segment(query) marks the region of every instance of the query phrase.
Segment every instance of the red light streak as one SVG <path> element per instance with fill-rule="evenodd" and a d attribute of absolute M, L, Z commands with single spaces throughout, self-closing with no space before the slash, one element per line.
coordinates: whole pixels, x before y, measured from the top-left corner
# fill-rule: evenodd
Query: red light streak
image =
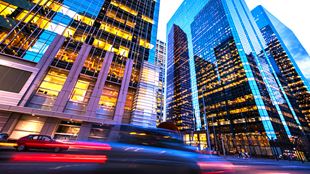
<path fill-rule="evenodd" d="M 107 161 L 107 157 L 104 155 L 91 155 L 71 154 L 15 154 L 11 159 L 11 161 L 16 162 L 62 162 L 67 163 L 65 162 L 72 163 L 104 163 Z"/>
<path fill-rule="evenodd" d="M 78 142 L 74 143 L 68 144 L 70 147 L 70 149 L 81 149 L 96 150 L 111 150 L 111 148 L 108 144 L 94 143 Z"/>

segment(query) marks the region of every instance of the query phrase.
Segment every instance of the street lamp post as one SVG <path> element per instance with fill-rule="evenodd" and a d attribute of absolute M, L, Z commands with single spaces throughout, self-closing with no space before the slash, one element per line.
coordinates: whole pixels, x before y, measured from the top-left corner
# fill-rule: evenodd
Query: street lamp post
<path fill-rule="evenodd" d="M 209 129 L 208 120 L 206 114 L 206 108 L 204 96 L 205 88 L 205 86 L 203 86 L 203 93 L 202 91 L 203 96 L 202 94 L 203 106 L 204 118 L 206 127 L 205 127 L 207 135 L 207 139 L 208 147 L 207 149 L 209 150 L 211 149 L 211 145 L 210 136 Z"/>

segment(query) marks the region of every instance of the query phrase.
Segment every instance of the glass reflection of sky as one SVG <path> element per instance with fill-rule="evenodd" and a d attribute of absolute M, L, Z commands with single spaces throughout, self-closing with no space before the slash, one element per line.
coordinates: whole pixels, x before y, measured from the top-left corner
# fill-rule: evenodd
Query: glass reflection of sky
<path fill-rule="evenodd" d="M 156 1 L 154 13 L 153 18 L 154 23 L 152 27 L 151 38 L 150 43 L 152 46 L 152 48 L 150 50 L 148 61 L 149 62 L 153 64 L 155 64 L 155 60 L 156 44 L 157 38 L 158 24 L 159 14 L 160 0 L 159 0 L 157 1 Z"/>
<path fill-rule="evenodd" d="M 253 56 L 265 84 L 270 97 L 278 113 L 287 134 L 290 138 L 291 134 L 279 104 L 286 103 L 290 106 L 290 103 L 282 87 L 278 85 L 280 80 L 276 76 L 275 70 L 272 67 L 272 62 L 269 61 L 268 55 L 265 51 L 267 45 L 256 23 L 252 17 L 250 12 L 243 0 L 229 1 L 231 0 L 223 0 L 222 2 L 230 25 L 232 34 L 237 45 L 237 48 L 247 76 L 251 90 L 254 96 L 256 104 L 264 126 L 267 136 L 271 139 L 277 139 L 275 132 L 261 95 L 248 61 L 247 57 L 251 55 Z M 179 25 L 186 34 L 187 34 L 189 43 L 190 66 L 191 74 L 191 83 L 193 94 L 192 96 L 197 129 L 201 128 L 198 98 L 197 85 L 197 81 L 195 75 L 195 68 L 193 48 L 193 42 L 192 44 L 193 37 L 191 31 L 190 25 L 193 21 L 195 17 L 209 1 L 205 0 L 199 0 L 193 1 L 189 0 L 185 0 L 171 19 L 167 25 L 167 31 L 171 30 L 173 24 Z M 207 59 L 205 53 L 208 54 L 208 50 L 204 50 L 196 56 L 201 56 Z M 291 112 L 295 116 L 294 110 L 290 107 Z M 205 49 L 204 44 L 199 46 L 203 49 Z"/>
<path fill-rule="evenodd" d="M 198 130 L 201 128 L 201 124 L 199 107 L 198 96 L 197 85 L 195 67 L 194 57 L 193 50 L 193 46 L 191 41 L 192 39 L 190 24 L 193 22 L 194 18 L 198 13 L 205 5 L 208 1 L 209 0 L 194 0 L 196 1 L 188 0 L 184 0 L 184 1 L 176 12 L 170 20 L 167 25 L 167 31 L 170 31 L 173 25 L 174 24 L 175 24 L 182 28 L 182 29 L 187 35 L 189 43 L 188 48 L 189 46 L 190 66 L 191 78 L 192 98 L 194 110 L 194 114 L 196 123 L 196 127 Z M 167 71 L 167 66 L 166 69 Z"/>
<path fill-rule="evenodd" d="M 309 69 L 310 61 L 310 56 L 301 44 L 295 34 L 275 17 L 271 14 L 265 9 L 261 6 L 259 6 L 252 10 L 253 17 L 254 16 L 259 27 L 259 28 L 263 28 L 265 26 L 269 25 L 275 33 L 282 44 L 285 50 L 288 54 L 291 60 L 299 74 L 301 76 L 309 90 L 310 88 L 309 81 L 310 83 L 310 67 Z"/>
<path fill-rule="evenodd" d="M 56 33 L 61 35 L 70 24 L 73 20 L 73 18 L 77 13 L 82 14 L 89 17 L 94 18 L 98 15 L 105 0 L 64 0 L 63 5 L 53 18 L 50 23 L 48 27 L 42 33 L 39 37 L 35 44 L 25 53 L 24 59 L 32 61 L 37 62 L 42 58 L 48 47 L 56 37 Z"/>

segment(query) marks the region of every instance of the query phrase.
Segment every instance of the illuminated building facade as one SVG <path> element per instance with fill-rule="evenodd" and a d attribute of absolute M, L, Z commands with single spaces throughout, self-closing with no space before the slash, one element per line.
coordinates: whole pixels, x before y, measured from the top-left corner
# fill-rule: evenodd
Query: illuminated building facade
<path fill-rule="evenodd" d="M 188 41 L 186 33 L 178 26 L 175 24 L 169 32 L 168 40 L 169 44 L 168 43 L 167 69 L 167 75 L 166 108 L 166 120 L 170 121 L 175 123 L 179 130 L 183 131 L 190 130 L 194 130 L 193 114 L 191 92 L 191 84 L 190 73 L 189 62 Z"/>
<path fill-rule="evenodd" d="M 154 0 L 18 0 L 0 0 L 0 62 L 1 82 L 0 93 L 3 97 L 0 102 L 0 130 L 10 134 L 10 138 L 15 139 L 31 133 L 40 133 L 50 135 L 60 139 L 76 139 L 99 138 L 103 132 L 100 128 L 100 124 L 131 124 L 156 127 L 156 99 L 159 71 L 155 63 L 155 58 L 158 16 L 160 0 Z"/>
<path fill-rule="evenodd" d="M 197 131 L 184 136 L 187 143 L 200 145 L 200 149 L 207 146 L 221 153 L 229 153 L 233 154 L 245 151 L 254 156 L 269 156 L 278 155 L 287 149 L 293 149 L 294 137 L 302 137 L 309 132 L 309 127 L 291 92 L 287 90 L 282 77 L 277 75 L 277 70 L 273 65 L 267 44 L 244 0 L 214 0 L 193 2 L 185 0 L 168 24 L 168 30 L 177 24 L 188 35 L 191 78 L 196 84 L 197 92 L 194 90 L 192 94 Z M 208 133 L 211 141 L 208 145 L 205 141 L 208 137 Z M 195 113 L 197 105 L 199 114 Z M 200 122 L 202 127 L 197 126 Z M 170 53 L 168 48 L 168 58 Z"/>
<path fill-rule="evenodd" d="M 159 87 L 157 95 L 157 124 L 163 122 L 164 112 L 164 103 L 165 85 L 165 63 L 167 55 L 166 52 L 166 43 L 162 41 L 158 40 L 157 39 L 156 50 L 156 57 L 155 55 L 157 65 L 160 69 L 159 76 Z"/>
<path fill-rule="evenodd" d="M 303 74 L 305 71 L 306 75 L 310 68 L 303 65 L 303 64 L 307 65 L 307 62 L 310 62 L 310 57 L 293 32 L 283 24 L 276 18 L 265 9 L 261 6 L 257 6 L 252 12 L 254 18 L 263 35 L 264 38 L 268 45 L 268 49 L 272 55 L 271 59 L 275 64 L 271 64 L 279 71 L 277 71 L 278 76 L 283 78 L 283 83 L 287 92 L 292 94 L 292 96 L 296 101 L 302 113 L 306 118 L 309 125 L 310 125 L 310 91 L 309 80 L 310 78 Z M 298 68 L 300 67 L 304 69 Z"/>

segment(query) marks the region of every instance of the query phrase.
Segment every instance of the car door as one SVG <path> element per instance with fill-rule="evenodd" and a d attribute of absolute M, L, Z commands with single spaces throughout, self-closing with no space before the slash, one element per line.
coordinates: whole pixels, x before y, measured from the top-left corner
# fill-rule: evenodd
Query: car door
<path fill-rule="evenodd" d="M 37 148 L 38 147 L 40 142 L 39 141 L 39 136 L 37 135 L 31 135 L 33 136 L 29 136 L 27 140 L 25 142 L 25 146 L 29 148 Z"/>
<path fill-rule="evenodd" d="M 51 137 L 47 136 L 40 136 L 39 138 L 41 147 L 39 148 L 44 149 L 49 149 L 53 148 L 54 145 L 53 144 Z"/>

